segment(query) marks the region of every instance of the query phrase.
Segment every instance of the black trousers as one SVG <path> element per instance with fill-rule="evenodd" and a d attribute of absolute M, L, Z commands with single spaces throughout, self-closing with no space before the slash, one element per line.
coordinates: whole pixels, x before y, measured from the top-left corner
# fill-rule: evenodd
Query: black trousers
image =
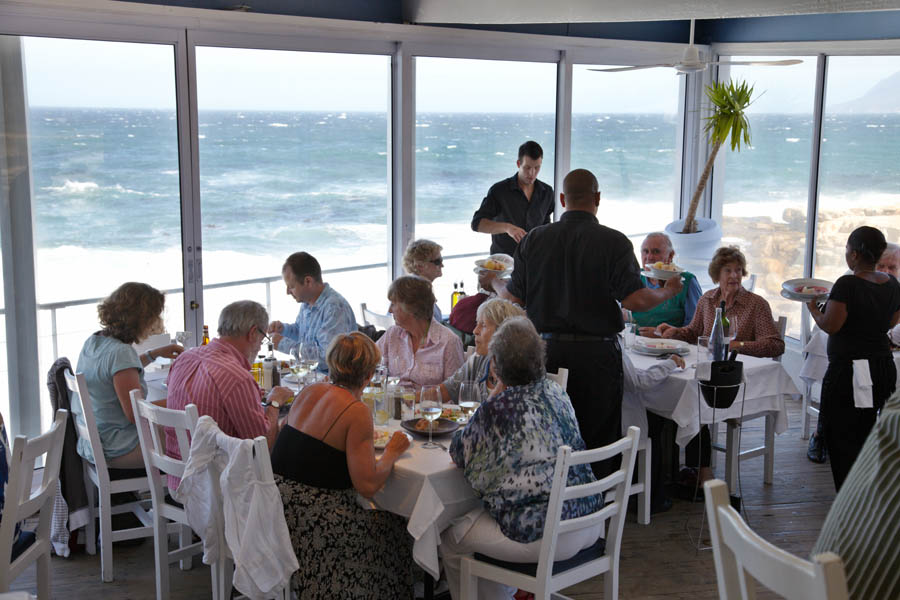
<path fill-rule="evenodd" d="M 567 391 L 574 408 L 582 437 L 588 449 L 600 447 L 617 441 L 621 436 L 621 412 L 624 384 L 621 350 L 617 341 L 580 341 L 574 342 L 551 339 L 546 341 L 547 353 L 547 371 L 556 372 L 560 367 L 568 369 Z M 596 477 L 602 478 L 616 470 L 620 461 L 615 459 L 591 464 Z"/>
<path fill-rule="evenodd" d="M 895 389 L 897 373 L 892 355 L 868 359 L 873 386 L 873 408 L 855 408 L 853 396 L 853 366 L 850 360 L 830 361 L 823 379 L 821 401 L 820 420 L 824 420 L 824 437 L 829 457 L 836 490 L 840 489 L 858 455 L 876 420 L 878 412 Z"/>
<path fill-rule="evenodd" d="M 692 438 L 685 447 L 685 465 L 696 468 L 703 467 L 709 467 L 711 464 L 711 437 L 709 429 L 707 425 L 702 425 L 699 433 Z"/>

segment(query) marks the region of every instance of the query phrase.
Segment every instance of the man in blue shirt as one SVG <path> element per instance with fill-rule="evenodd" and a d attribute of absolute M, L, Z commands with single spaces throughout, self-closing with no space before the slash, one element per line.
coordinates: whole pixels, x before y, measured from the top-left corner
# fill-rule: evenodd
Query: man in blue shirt
<path fill-rule="evenodd" d="M 332 339 L 338 334 L 358 331 L 354 314 L 348 302 L 327 284 L 323 282 L 321 268 L 317 260 L 311 255 L 305 252 L 296 252 L 288 257 L 282 269 L 282 274 L 287 293 L 302 305 L 294 324 L 286 324 L 276 320 L 270 323 L 268 330 L 277 349 L 282 352 L 289 353 L 293 347 L 301 343 L 315 343 L 319 356 L 318 370 L 327 374 L 328 368 L 325 359 L 325 353 Z"/>

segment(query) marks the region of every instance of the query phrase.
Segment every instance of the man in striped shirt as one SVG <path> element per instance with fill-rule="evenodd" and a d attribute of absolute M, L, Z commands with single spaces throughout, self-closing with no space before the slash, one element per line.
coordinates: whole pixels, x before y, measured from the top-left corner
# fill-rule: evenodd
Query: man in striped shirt
<path fill-rule="evenodd" d="M 880 418 L 872 429 L 834 501 L 812 552 L 814 554 L 830 551 L 840 556 L 844 563 L 850 599 L 867 600 L 900 598 L 900 555 L 897 544 L 900 539 L 900 424 L 900 389 L 884 405 Z"/>
<path fill-rule="evenodd" d="M 269 398 L 271 404 L 265 409 L 261 406 L 262 392 L 250 372 L 251 362 L 260 349 L 268 322 L 268 316 L 264 307 L 254 301 L 238 301 L 226 306 L 220 314 L 218 325 L 218 336 L 207 345 L 193 348 L 181 354 L 173 364 L 168 379 L 167 408 L 182 410 L 189 404 L 196 404 L 199 414 L 211 416 L 225 434 L 248 440 L 264 434 L 271 448 L 277 434 L 278 405 L 285 405 L 292 394 L 290 389 L 283 387 L 274 388 Z M 173 429 L 167 429 L 167 455 L 181 459 Z"/>

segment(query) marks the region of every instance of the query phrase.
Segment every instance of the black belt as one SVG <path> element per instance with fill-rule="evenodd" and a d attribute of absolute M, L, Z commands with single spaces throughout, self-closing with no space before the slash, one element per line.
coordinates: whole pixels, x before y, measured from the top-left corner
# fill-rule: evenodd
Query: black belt
<path fill-rule="evenodd" d="M 546 340 L 551 340 L 569 342 L 616 342 L 619 337 L 615 335 L 609 336 L 601 336 L 584 334 L 564 333 L 541 333 L 541 337 Z"/>

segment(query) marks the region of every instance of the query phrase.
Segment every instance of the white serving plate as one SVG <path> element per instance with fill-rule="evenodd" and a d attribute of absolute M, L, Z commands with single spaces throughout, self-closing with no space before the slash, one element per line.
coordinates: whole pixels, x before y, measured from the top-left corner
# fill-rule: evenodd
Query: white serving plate
<path fill-rule="evenodd" d="M 784 298 L 797 301 L 807 302 L 824 298 L 828 296 L 834 283 L 823 279 L 805 278 L 799 278 L 785 281 L 782 285 L 782 290 L 781 294 Z M 796 288 L 802 286 L 819 286 L 827 289 L 827 292 L 819 293 L 805 293 L 797 292 Z"/>

